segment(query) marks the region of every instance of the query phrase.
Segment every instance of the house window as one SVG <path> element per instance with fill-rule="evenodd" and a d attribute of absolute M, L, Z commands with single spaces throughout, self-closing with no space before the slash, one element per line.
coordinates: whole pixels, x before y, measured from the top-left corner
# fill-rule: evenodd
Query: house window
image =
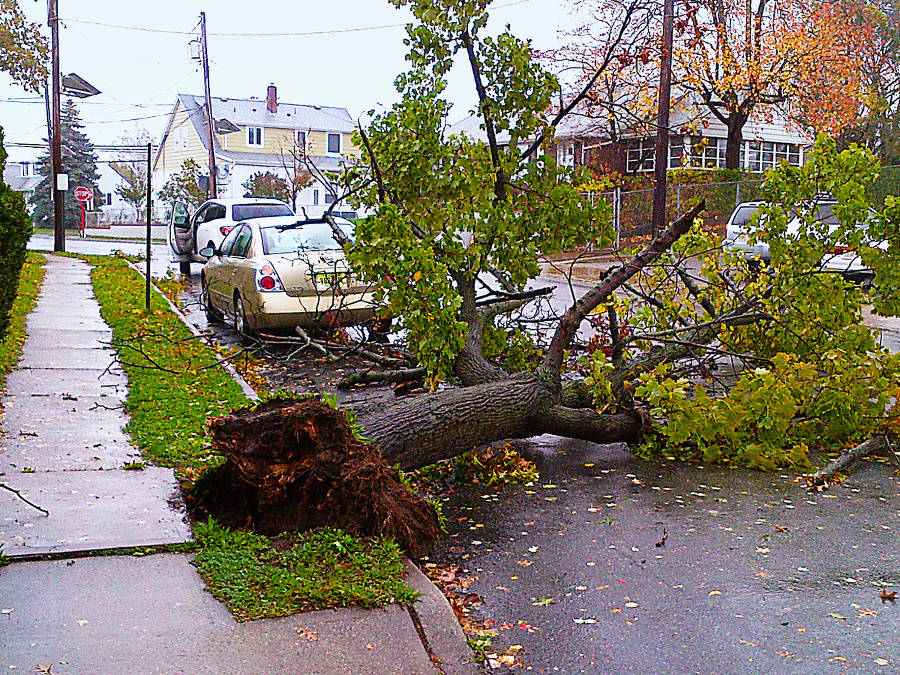
<path fill-rule="evenodd" d="M 319 191 L 320 190 L 316 189 L 313 192 L 313 205 L 319 205 Z"/>
<path fill-rule="evenodd" d="M 642 171 L 653 171 L 655 167 L 654 144 L 652 140 L 648 139 L 641 139 L 628 141 L 626 147 L 626 169 L 627 173 L 634 173 Z"/>
<path fill-rule="evenodd" d="M 105 205 L 108 206 L 112 206 L 113 201 L 113 197 L 112 193 L 106 193 L 105 196 Z"/>
<path fill-rule="evenodd" d="M 695 138 L 692 147 L 692 163 L 699 168 L 714 169 L 725 167 L 725 159 L 726 139 L 722 138 Z"/>
<path fill-rule="evenodd" d="M 325 204 L 331 204 L 334 200 L 334 196 L 331 194 L 326 192 L 325 197 Z"/>
<path fill-rule="evenodd" d="M 686 144 L 683 138 L 675 137 L 670 137 L 668 167 L 669 169 L 678 168 L 684 165 Z"/>
<path fill-rule="evenodd" d="M 327 139 L 327 152 L 334 154 L 340 154 L 341 150 L 341 135 L 336 133 L 329 133 Z"/>
<path fill-rule="evenodd" d="M 263 127 L 248 127 L 248 138 L 247 145 L 252 146 L 263 146 Z"/>
<path fill-rule="evenodd" d="M 21 165 L 22 169 L 22 176 L 25 177 L 29 176 L 29 163 L 26 162 Z"/>
<path fill-rule="evenodd" d="M 801 162 L 801 153 L 799 144 L 750 141 L 745 143 L 746 151 L 742 147 L 741 160 L 741 165 L 753 172 L 763 172 L 773 169 L 780 161 L 786 161 L 793 166 L 799 166 Z"/>
<path fill-rule="evenodd" d="M 305 131 L 297 131 L 297 147 L 299 151 L 303 154 L 305 154 L 307 137 Z"/>
<path fill-rule="evenodd" d="M 174 146 L 175 150 L 182 151 L 187 149 L 188 142 L 187 141 L 187 130 L 183 128 L 177 128 L 174 134 Z"/>

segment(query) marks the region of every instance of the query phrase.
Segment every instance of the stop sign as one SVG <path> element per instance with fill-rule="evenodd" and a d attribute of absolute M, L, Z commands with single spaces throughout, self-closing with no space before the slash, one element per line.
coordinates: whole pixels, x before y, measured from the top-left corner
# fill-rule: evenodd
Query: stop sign
<path fill-rule="evenodd" d="M 93 197 L 93 192 L 90 188 L 84 187 L 77 187 L 74 191 L 74 195 L 76 199 L 82 202 L 90 201 Z"/>

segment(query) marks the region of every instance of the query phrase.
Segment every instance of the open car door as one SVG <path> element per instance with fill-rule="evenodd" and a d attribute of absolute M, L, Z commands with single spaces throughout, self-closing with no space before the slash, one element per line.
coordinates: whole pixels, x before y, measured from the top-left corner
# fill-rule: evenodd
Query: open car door
<path fill-rule="evenodd" d="M 173 203 L 168 230 L 168 238 L 173 260 L 180 263 L 181 272 L 190 275 L 190 264 L 192 260 L 194 247 L 194 233 L 187 204 L 177 201 Z"/>

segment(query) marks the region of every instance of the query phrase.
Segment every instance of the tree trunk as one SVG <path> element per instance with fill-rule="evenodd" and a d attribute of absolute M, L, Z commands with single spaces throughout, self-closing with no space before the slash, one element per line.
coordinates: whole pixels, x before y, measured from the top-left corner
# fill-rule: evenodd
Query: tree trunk
<path fill-rule="evenodd" d="M 742 131 L 747 121 L 747 116 L 737 113 L 732 113 L 728 119 L 725 155 L 725 169 L 741 169 L 740 155 L 743 139 Z"/>
<path fill-rule="evenodd" d="M 582 409 L 568 408 L 560 404 L 559 397 L 537 375 L 526 373 L 505 380 L 467 387 L 434 392 L 391 402 L 377 404 L 357 410 L 363 435 L 377 445 L 388 464 L 399 464 L 401 469 L 408 471 L 457 455 L 493 441 L 514 438 L 527 438 L 547 433 L 562 435 L 598 443 L 633 441 L 638 438 L 642 429 L 642 420 L 637 414 L 618 414 L 602 415 L 589 408 Z"/>

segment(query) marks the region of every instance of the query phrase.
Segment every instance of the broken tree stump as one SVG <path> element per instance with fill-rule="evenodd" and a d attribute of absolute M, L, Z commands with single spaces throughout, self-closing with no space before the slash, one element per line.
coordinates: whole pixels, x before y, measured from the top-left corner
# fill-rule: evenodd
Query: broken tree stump
<path fill-rule="evenodd" d="M 406 488 L 400 481 L 396 470 L 387 464 L 376 448 L 356 438 L 344 414 L 316 399 L 278 399 L 210 420 L 212 451 L 225 457 L 225 463 L 200 477 L 187 499 L 195 519 L 212 517 L 226 526 L 246 528 L 268 535 L 307 530 L 331 524 L 359 536 L 388 536 L 411 555 L 419 555 L 442 534 L 437 515 L 432 506 Z"/>

